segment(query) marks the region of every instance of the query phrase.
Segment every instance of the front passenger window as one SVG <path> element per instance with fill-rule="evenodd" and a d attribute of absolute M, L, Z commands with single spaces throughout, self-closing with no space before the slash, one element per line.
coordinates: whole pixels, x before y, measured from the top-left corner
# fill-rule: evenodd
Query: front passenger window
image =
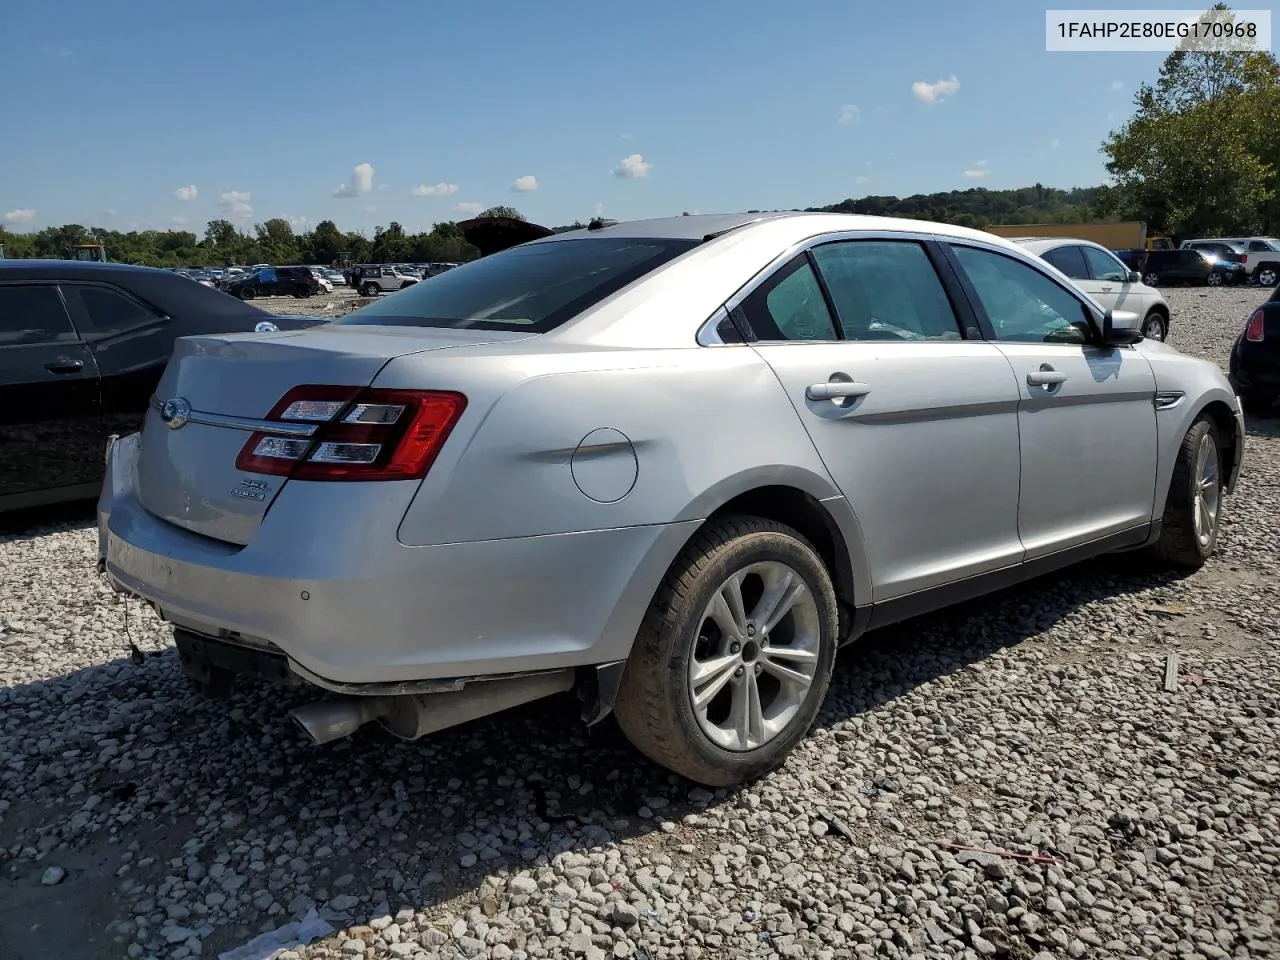
<path fill-rule="evenodd" d="M 834 323 L 820 285 L 806 256 L 802 253 L 777 272 L 742 303 L 741 309 L 754 333 L 762 341 L 776 340 L 829 341 L 837 339 Z"/>
<path fill-rule="evenodd" d="M 989 319 L 997 340 L 1030 343 L 1082 344 L 1088 341 L 1089 329 L 1083 304 L 1047 276 L 1011 257 L 978 248 L 956 245 L 951 248 L 971 283 Z"/>

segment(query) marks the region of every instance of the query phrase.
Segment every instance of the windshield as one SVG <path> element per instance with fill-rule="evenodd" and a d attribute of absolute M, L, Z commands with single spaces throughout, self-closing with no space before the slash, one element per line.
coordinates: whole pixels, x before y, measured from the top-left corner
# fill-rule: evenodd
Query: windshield
<path fill-rule="evenodd" d="M 468 263 L 380 300 L 334 322 L 349 325 L 407 325 L 454 328 L 483 328 L 541 333 L 556 327 L 634 281 L 697 245 L 695 240 L 616 238 L 605 237 L 524 244 Z"/>

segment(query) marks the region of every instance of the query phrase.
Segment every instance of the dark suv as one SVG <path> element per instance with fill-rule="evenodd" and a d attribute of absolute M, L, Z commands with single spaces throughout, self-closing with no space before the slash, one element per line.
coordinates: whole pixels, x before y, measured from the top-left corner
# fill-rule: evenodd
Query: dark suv
<path fill-rule="evenodd" d="M 322 288 L 308 267 L 267 267 L 236 278 L 227 285 L 227 292 L 244 300 L 251 300 L 258 296 L 276 296 L 291 295 L 301 299 L 321 292 Z"/>
<path fill-rule="evenodd" d="M 1176 284 L 1204 284 L 1216 286 L 1246 282 L 1247 274 L 1243 264 L 1218 258 L 1204 251 L 1188 249 L 1145 251 L 1145 262 L 1140 269 L 1144 283 L 1150 286 L 1158 286 Z"/>

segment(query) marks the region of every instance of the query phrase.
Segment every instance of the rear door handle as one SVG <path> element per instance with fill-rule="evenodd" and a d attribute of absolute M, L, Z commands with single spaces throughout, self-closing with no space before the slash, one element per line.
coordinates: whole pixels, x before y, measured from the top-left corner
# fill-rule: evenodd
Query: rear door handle
<path fill-rule="evenodd" d="M 831 400 L 863 397 L 871 392 L 871 385 L 862 382 L 852 381 L 829 381 L 824 383 L 812 384 L 806 388 L 806 399 L 812 401 Z"/>
<path fill-rule="evenodd" d="M 1067 374 L 1053 370 L 1051 368 L 1028 373 L 1026 379 L 1029 386 L 1053 386 L 1065 382 L 1068 378 Z"/>
<path fill-rule="evenodd" d="M 46 364 L 45 369 L 51 373 L 60 374 L 70 374 L 78 372 L 83 369 L 84 363 L 78 360 L 64 359 L 59 359 Z"/>

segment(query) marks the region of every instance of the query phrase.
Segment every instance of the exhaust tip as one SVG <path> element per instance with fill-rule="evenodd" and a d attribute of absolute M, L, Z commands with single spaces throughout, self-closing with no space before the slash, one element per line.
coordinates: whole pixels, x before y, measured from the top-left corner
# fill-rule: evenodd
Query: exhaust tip
<path fill-rule="evenodd" d="M 342 700 L 319 701 L 297 707 L 290 711 L 290 715 L 317 744 L 324 744 L 348 737 L 366 723 L 380 716 L 386 709 L 378 698 L 353 698 Z"/>

